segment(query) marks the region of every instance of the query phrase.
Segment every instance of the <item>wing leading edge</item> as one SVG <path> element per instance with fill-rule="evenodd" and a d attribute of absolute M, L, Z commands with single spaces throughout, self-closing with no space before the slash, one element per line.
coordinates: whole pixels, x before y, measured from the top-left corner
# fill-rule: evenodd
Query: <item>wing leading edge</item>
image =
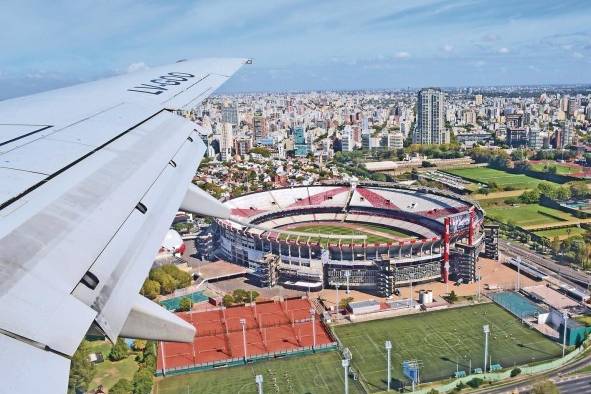
<path fill-rule="evenodd" d="M 205 59 L 185 62 L 0 103 L 0 174 L 11 182 L 0 185 L 0 341 L 9 352 L 0 351 L 0 366 L 11 378 L 4 387 L 15 392 L 64 392 L 67 379 L 49 380 L 57 386 L 49 388 L 43 381 L 30 379 L 30 369 L 24 369 L 12 359 L 29 359 L 35 369 L 43 369 L 46 362 L 56 372 L 74 352 L 91 325 L 103 332 L 114 341 L 122 332 L 127 336 L 154 339 L 192 341 L 194 333 L 193 326 L 140 297 L 138 293 L 162 239 L 180 205 L 187 204 L 201 214 L 229 215 L 215 200 L 206 197 L 190 183 L 205 150 L 197 125 L 176 114 L 177 110 L 196 106 L 248 60 L 242 59 Z"/>

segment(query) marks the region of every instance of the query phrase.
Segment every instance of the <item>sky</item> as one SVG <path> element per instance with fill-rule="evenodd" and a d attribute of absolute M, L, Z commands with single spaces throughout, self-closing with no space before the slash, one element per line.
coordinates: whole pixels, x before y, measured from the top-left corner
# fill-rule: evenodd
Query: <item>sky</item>
<path fill-rule="evenodd" d="M 148 1 L 113 0 L 109 1 L 74 0 L 9 0 L 0 2 L 0 100 L 173 62 L 180 59 L 202 57 L 252 57 L 255 64 L 246 66 L 221 88 L 221 92 L 387 89 L 428 86 L 463 86 L 580 83 L 591 83 L 591 0 L 452 0 L 372 0 L 368 1 L 330 0 Z"/>

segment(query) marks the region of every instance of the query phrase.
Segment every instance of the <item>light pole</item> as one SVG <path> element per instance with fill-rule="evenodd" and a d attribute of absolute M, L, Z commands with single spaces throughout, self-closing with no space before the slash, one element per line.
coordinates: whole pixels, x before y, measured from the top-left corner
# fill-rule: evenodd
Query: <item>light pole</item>
<path fill-rule="evenodd" d="M 519 257 L 516 258 L 517 264 L 517 291 L 521 290 L 520 289 L 520 274 L 521 258 Z"/>
<path fill-rule="evenodd" d="M 347 394 L 349 393 L 348 386 L 348 374 L 349 360 L 347 359 L 343 359 L 342 362 L 342 366 L 344 369 L 344 393 Z"/>
<path fill-rule="evenodd" d="M 483 329 L 485 336 L 485 343 L 484 362 L 484 372 L 485 374 L 487 369 L 488 353 L 488 337 L 490 332 L 490 328 L 489 325 L 483 325 Z"/>
<path fill-rule="evenodd" d="M 315 320 L 315 310 L 312 308 L 310 309 L 312 326 L 313 344 L 313 349 L 315 349 L 316 345 L 316 339 Z"/>
<path fill-rule="evenodd" d="M 480 302 L 481 298 L 481 281 L 480 283 L 481 278 L 480 274 L 482 266 L 478 265 L 477 267 L 478 267 L 477 275 L 478 275 L 477 279 L 478 283 L 478 302 Z"/>
<path fill-rule="evenodd" d="M 263 394 L 263 375 L 256 375 L 255 377 L 255 381 L 258 387 L 258 394 Z"/>
<path fill-rule="evenodd" d="M 567 325 L 568 315 L 566 311 L 563 311 L 563 320 L 564 324 L 563 337 L 562 358 L 563 357 L 565 356 L 566 340 Z"/>
<path fill-rule="evenodd" d="M 344 273 L 346 280 L 346 294 L 348 294 L 350 293 L 349 282 L 351 274 L 350 270 L 346 270 Z"/>
<path fill-rule="evenodd" d="M 336 290 L 336 297 L 335 312 L 338 313 L 339 311 L 339 284 L 335 284 Z"/>
<path fill-rule="evenodd" d="M 387 351 L 387 391 L 390 391 L 391 381 L 391 354 L 392 344 L 390 340 L 386 340 L 388 341 L 385 341 L 385 348 Z"/>
<path fill-rule="evenodd" d="M 413 296 L 413 285 L 414 273 L 410 273 L 409 277 L 410 279 L 410 289 L 409 300 L 409 304 L 408 309 L 412 308 Z"/>
<path fill-rule="evenodd" d="M 240 323 L 242 327 L 243 337 L 244 358 L 245 364 L 247 361 L 247 350 L 246 333 L 246 329 L 245 331 L 246 325 L 246 320 L 244 319 L 240 319 Z"/>

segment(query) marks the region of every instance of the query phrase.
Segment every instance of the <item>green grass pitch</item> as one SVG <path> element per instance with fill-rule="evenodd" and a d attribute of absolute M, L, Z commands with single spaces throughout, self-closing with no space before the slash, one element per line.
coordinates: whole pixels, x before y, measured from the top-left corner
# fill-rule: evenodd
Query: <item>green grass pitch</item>
<path fill-rule="evenodd" d="M 520 204 L 516 206 L 508 206 L 486 209 L 486 215 L 499 221 L 506 223 L 510 220 L 515 224 L 519 226 L 540 225 L 572 220 L 576 220 L 578 219 L 574 216 L 562 211 L 537 204 Z"/>
<path fill-rule="evenodd" d="M 316 233 L 342 235 L 367 235 L 367 244 L 392 242 L 393 240 L 380 235 L 372 234 L 366 231 L 357 230 L 347 226 L 340 226 L 337 224 L 323 224 L 315 225 L 303 224 L 296 227 L 290 227 L 289 230 L 293 231 L 309 233 Z M 374 231 L 389 235 L 395 238 L 403 238 L 416 237 L 412 234 L 403 232 L 404 231 L 383 226 L 363 223 L 348 223 L 358 227 L 367 229 L 370 231 Z M 319 242 L 323 244 L 328 243 L 329 239 L 319 238 L 321 239 L 314 238 L 310 240 L 314 242 Z M 352 242 L 345 239 L 341 242 L 348 243 Z M 287 238 L 287 234 L 280 237 L 283 239 Z M 335 243 L 339 241 L 333 240 L 331 241 Z M 362 241 L 356 240 L 357 244 Z M 295 237 L 290 236 L 290 240 Z"/>
<path fill-rule="evenodd" d="M 336 326 L 335 331 L 343 344 L 351 350 L 353 357 L 352 364 L 360 371 L 360 375 L 372 392 L 386 390 L 386 352 L 383 345 L 386 340 L 392 340 L 392 379 L 406 381 L 402 373 L 402 361 L 414 359 L 423 361 L 423 367 L 421 371 L 422 381 L 431 381 L 451 377 L 456 370 L 456 361 L 459 365 L 459 369 L 468 372 L 471 358 L 472 369 L 483 366 L 484 343 L 483 324 L 490 324 L 489 348 L 493 364 L 499 363 L 505 367 L 554 358 L 562 354 L 560 345 L 546 338 L 536 331 L 525 326 L 504 309 L 491 303 L 412 315 L 368 322 Z"/>
<path fill-rule="evenodd" d="M 265 393 L 300 394 L 300 393 L 321 394 L 341 393 L 344 389 L 344 375 L 339 352 L 331 351 L 305 356 L 294 356 L 281 359 L 254 363 L 244 366 L 239 366 L 192 373 L 169 377 L 157 380 L 154 394 L 188 393 L 243 394 L 257 393 L 255 377 L 258 373 L 263 375 Z M 359 386 L 353 380 L 349 378 L 349 392 L 353 394 L 362 393 Z"/>
<path fill-rule="evenodd" d="M 484 167 L 472 167 L 470 168 L 464 168 L 445 170 L 445 172 L 467 179 L 471 181 L 486 184 L 494 182 L 500 187 L 511 186 L 518 190 L 521 189 L 531 189 L 536 188 L 539 183 L 543 182 L 552 183 L 552 182 L 545 181 L 522 174 L 514 174 L 492 168 Z"/>
<path fill-rule="evenodd" d="M 574 227 L 570 227 L 566 228 L 553 229 L 547 230 L 537 231 L 533 232 L 537 235 L 553 240 L 555 236 L 561 237 L 565 236 L 572 237 L 579 235 L 584 235 L 588 232 L 584 228 Z"/>

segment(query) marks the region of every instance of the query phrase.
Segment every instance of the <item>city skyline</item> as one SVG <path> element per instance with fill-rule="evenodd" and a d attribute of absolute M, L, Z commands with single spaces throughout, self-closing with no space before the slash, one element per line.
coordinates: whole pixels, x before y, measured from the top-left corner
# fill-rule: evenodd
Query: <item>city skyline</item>
<path fill-rule="evenodd" d="M 586 71 L 591 62 L 591 29 L 587 24 L 591 3 L 582 1 L 550 2 L 500 2 L 493 7 L 480 0 L 451 2 L 434 0 L 418 2 L 373 2 L 361 8 L 350 2 L 315 4 L 311 2 L 251 3 L 246 6 L 239 3 L 170 2 L 165 5 L 154 3 L 140 4 L 126 1 L 97 5 L 90 2 L 60 2 L 49 11 L 35 1 L 0 5 L 0 17 L 6 33 L 0 41 L 3 55 L 0 65 L 1 99 L 32 93 L 171 62 L 183 58 L 210 56 L 245 56 L 254 58 L 254 64 L 242 70 L 220 92 L 386 89 L 429 86 L 466 86 L 556 84 L 579 84 L 589 82 Z"/>

